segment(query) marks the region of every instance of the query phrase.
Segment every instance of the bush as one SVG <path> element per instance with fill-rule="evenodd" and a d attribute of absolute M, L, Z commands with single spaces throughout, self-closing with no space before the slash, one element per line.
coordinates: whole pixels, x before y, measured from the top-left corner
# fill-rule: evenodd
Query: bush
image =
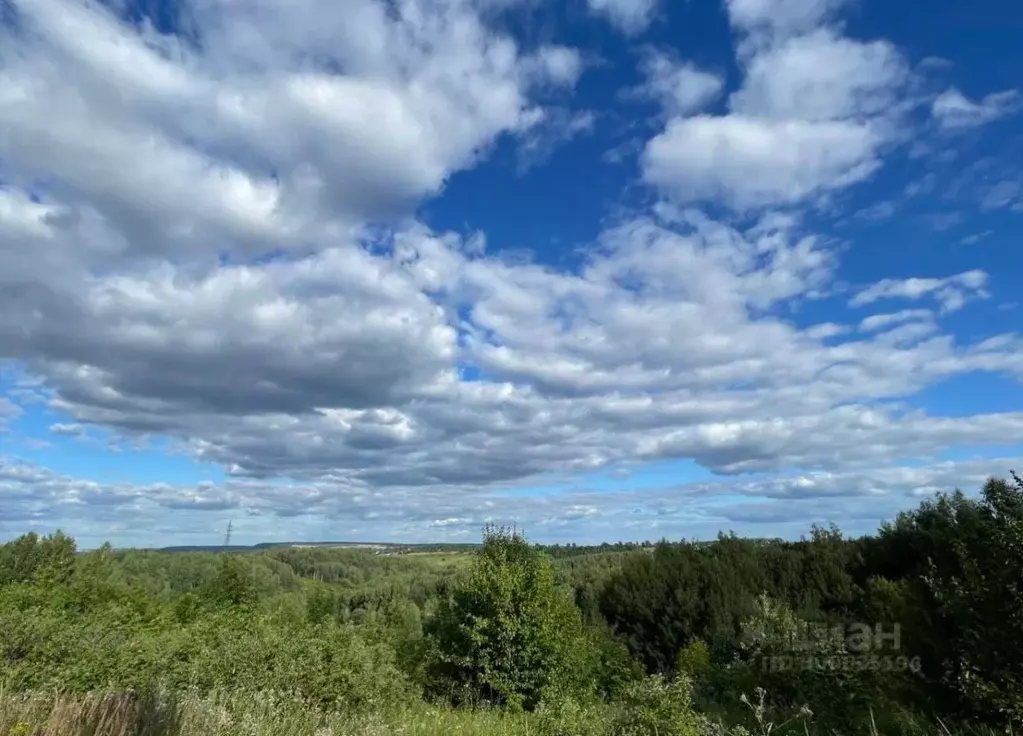
<path fill-rule="evenodd" d="M 702 736 L 711 732 L 710 720 L 694 711 L 691 693 L 691 683 L 688 678 L 681 676 L 669 681 L 659 674 L 640 680 L 628 688 L 616 713 L 609 732 L 612 736 Z"/>
<path fill-rule="evenodd" d="M 590 677 L 596 686 L 597 695 L 606 700 L 615 700 L 634 683 L 645 675 L 644 669 L 631 655 L 627 647 L 605 625 L 591 630 L 592 647 L 595 651 L 595 660 L 592 667 L 593 673 Z"/>
<path fill-rule="evenodd" d="M 607 708 L 594 702 L 582 702 L 574 698 L 554 697 L 543 701 L 535 713 L 536 732 L 541 736 L 604 736 L 610 727 Z"/>
<path fill-rule="evenodd" d="M 695 682 L 704 678 L 710 670 L 710 653 L 706 644 L 701 639 L 694 639 L 684 648 L 680 652 L 676 662 L 676 675 L 686 677 Z"/>
<path fill-rule="evenodd" d="M 446 690 L 458 700 L 472 700 L 533 709 L 552 685 L 569 691 L 582 686 L 592 664 L 592 651 L 582 627 L 580 616 L 568 592 L 556 587 L 553 569 L 545 553 L 529 545 L 522 536 L 504 529 L 488 528 L 467 578 L 457 586 L 452 599 L 443 603 L 437 616 L 426 629 L 438 655 L 431 670 L 442 693 Z"/>

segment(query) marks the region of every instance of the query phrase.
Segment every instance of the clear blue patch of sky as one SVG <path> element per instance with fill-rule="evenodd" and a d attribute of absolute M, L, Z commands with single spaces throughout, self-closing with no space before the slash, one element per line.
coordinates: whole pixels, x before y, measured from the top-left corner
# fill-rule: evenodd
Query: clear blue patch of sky
<path fill-rule="evenodd" d="M 205 481 L 221 482 L 226 475 L 219 466 L 197 462 L 184 455 L 170 454 L 157 442 L 152 449 L 143 450 L 125 449 L 119 452 L 108 451 L 104 442 L 89 438 L 75 438 L 50 434 L 39 438 L 51 443 L 49 447 L 28 446 L 24 441 L 28 436 L 0 435 L 0 450 L 3 454 L 22 459 L 60 474 L 80 479 L 98 482 L 143 484 L 166 483 L 173 485 L 190 485 Z"/>
<path fill-rule="evenodd" d="M 193 484 L 204 481 L 221 482 L 226 476 L 218 465 L 198 462 L 188 456 L 173 452 L 170 442 L 160 439 L 153 440 L 146 449 L 133 449 L 123 442 L 117 443 L 122 451 L 116 453 L 108 449 L 108 432 L 87 427 L 82 435 L 77 436 L 56 434 L 49 429 L 54 424 L 74 424 L 74 419 L 37 404 L 21 405 L 25 413 L 9 423 L 9 432 L 0 434 L 0 454 L 18 458 L 46 468 L 56 473 L 98 482 Z M 4 380 L 0 377 L 0 397 L 7 393 Z"/>
<path fill-rule="evenodd" d="M 946 451 L 937 456 L 938 462 L 961 462 L 978 459 L 996 461 L 1005 459 L 1010 460 L 1023 456 L 1023 441 L 1019 440 L 1014 442 L 1008 440 L 1003 444 L 983 447 L 959 448 Z M 1023 464 L 1018 467 L 999 467 L 997 463 L 990 468 L 990 474 L 997 476 L 1009 476 L 1009 470 L 1015 470 L 1023 474 Z M 934 463 L 921 463 L 922 466 L 931 465 Z"/>
<path fill-rule="evenodd" d="M 968 3 L 957 0 L 933 0 L 929 2 L 888 2 L 884 0 L 865 0 L 858 3 L 851 3 L 844 15 L 848 32 L 855 36 L 870 38 L 882 35 L 901 49 L 915 62 L 927 57 L 938 57 L 954 61 L 957 69 L 968 69 L 972 73 L 961 82 L 964 93 L 974 95 L 984 94 L 994 87 L 1016 87 L 1023 69 L 1023 56 L 1019 52 L 1019 40 L 1023 31 L 1023 5 L 1015 0 L 978 0 Z"/>
<path fill-rule="evenodd" d="M 960 418 L 979 414 L 1023 411 L 1023 386 L 1017 380 L 1001 375 L 975 372 L 951 377 L 929 386 L 914 396 L 912 403 L 925 408 L 930 416 Z M 1005 438 L 1009 443 L 1014 439 L 1019 443 L 1023 443 L 1023 437 Z"/>
<path fill-rule="evenodd" d="M 561 265 L 577 256 L 576 249 L 594 240 L 599 233 L 599 220 L 593 214 L 603 212 L 619 197 L 622 179 L 618 172 L 594 159 L 594 141 L 578 139 L 554 151 L 551 162 L 564 172 L 554 177 L 546 166 L 535 167 L 522 174 L 517 173 L 512 141 L 505 139 L 498 147 L 495 164 L 454 174 L 446 184 L 443 196 L 428 201 L 420 208 L 419 217 L 434 230 L 468 232 L 479 230 L 486 232 L 488 252 L 495 253 L 508 250 L 529 250 L 534 252 L 538 261 L 549 265 Z"/>

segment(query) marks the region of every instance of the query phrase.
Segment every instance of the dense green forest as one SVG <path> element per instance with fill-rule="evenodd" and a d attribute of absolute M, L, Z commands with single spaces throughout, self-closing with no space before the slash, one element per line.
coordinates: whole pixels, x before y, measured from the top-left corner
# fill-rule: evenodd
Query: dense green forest
<path fill-rule="evenodd" d="M 787 733 L 828 734 L 995 733 L 1023 725 L 1023 483 L 1014 473 L 1012 482 L 991 479 L 976 498 L 955 491 L 927 501 L 863 538 L 844 538 L 837 528 L 815 528 L 801 541 L 751 540 L 723 535 L 711 543 L 539 547 L 509 529 L 487 528 L 477 548 L 394 554 L 355 549 L 269 547 L 247 552 L 76 551 L 74 540 L 58 531 L 42 538 L 30 533 L 0 547 L 0 736 L 39 734 L 504 734 L 678 736 Z"/>

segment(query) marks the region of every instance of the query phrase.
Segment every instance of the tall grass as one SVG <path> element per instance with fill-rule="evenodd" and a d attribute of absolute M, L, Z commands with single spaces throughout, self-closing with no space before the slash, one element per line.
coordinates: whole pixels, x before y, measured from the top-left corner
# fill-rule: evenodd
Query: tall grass
<path fill-rule="evenodd" d="M 298 700 L 266 693 L 170 697 L 165 695 L 137 696 L 132 693 L 98 693 L 79 696 L 44 694 L 0 694 L 0 736 L 420 736 L 460 735 L 465 736 L 496 736 L 537 733 L 539 728 L 528 723 L 534 716 L 491 710 L 465 711 L 424 706 L 412 710 L 404 708 L 367 715 L 322 712 L 309 707 Z"/>
<path fill-rule="evenodd" d="M 348 714 L 316 710 L 298 699 L 267 693 L 238 693 L 218 695 L 139 695 L 129 692 L 77 695 L 0 693 L 0 736 L 522 736 L 665 736 L 661 730 L 642 727 L 642 717 L 624 722 L 607 709 L 596 711 L 567 703 L 555 709 L 531 713 L 484 709 L 455 709 L 425 705 L 412 707 L 402 706 L 371 714 Z M 808 736 L 819 733 L 801 713 L 783 723 L 771 723 L 764 717 L 763 696 L 753 704 L 746 701 L 754 713 L 748 727 L 730 726 L 705 720 L 705 727 L 683 730 L 693 736 Z M 999 733 L 987 728 L 949 728 L 940 723 L 897 729 L 898 736 L 995 736 Z M 876 725 L 872 715 L 861 736 L 896 736 Z"/>

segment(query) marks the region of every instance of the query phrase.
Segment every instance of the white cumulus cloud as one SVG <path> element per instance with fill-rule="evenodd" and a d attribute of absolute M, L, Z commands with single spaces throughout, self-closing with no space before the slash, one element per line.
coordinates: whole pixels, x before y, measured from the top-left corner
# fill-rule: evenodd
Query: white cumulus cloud
<path fill-rule="evenodd" d="M 887 42 L 853 40 L 842 36 L 836 27 L 826 24 L 837 4 L 815 0 L 730 0 L 727 9 L 740 38 L 740 62 L 744 76 L 741 86 L 730 95 L 727 114 L 684 117 L 685 108 L 677 105 L 663 131 L 647 142 L 642 161 L 645 179 L 671 200 L 687 202 L 719 201 L 740 210 L 799 203 L 865 180 L 881 166 L 880 150 L 899 135 L 902 112 L 896 102 L 909 74 L 899 52 Z M 680 89 L 699 90 L 699 86 L 690 81 Z"/>

